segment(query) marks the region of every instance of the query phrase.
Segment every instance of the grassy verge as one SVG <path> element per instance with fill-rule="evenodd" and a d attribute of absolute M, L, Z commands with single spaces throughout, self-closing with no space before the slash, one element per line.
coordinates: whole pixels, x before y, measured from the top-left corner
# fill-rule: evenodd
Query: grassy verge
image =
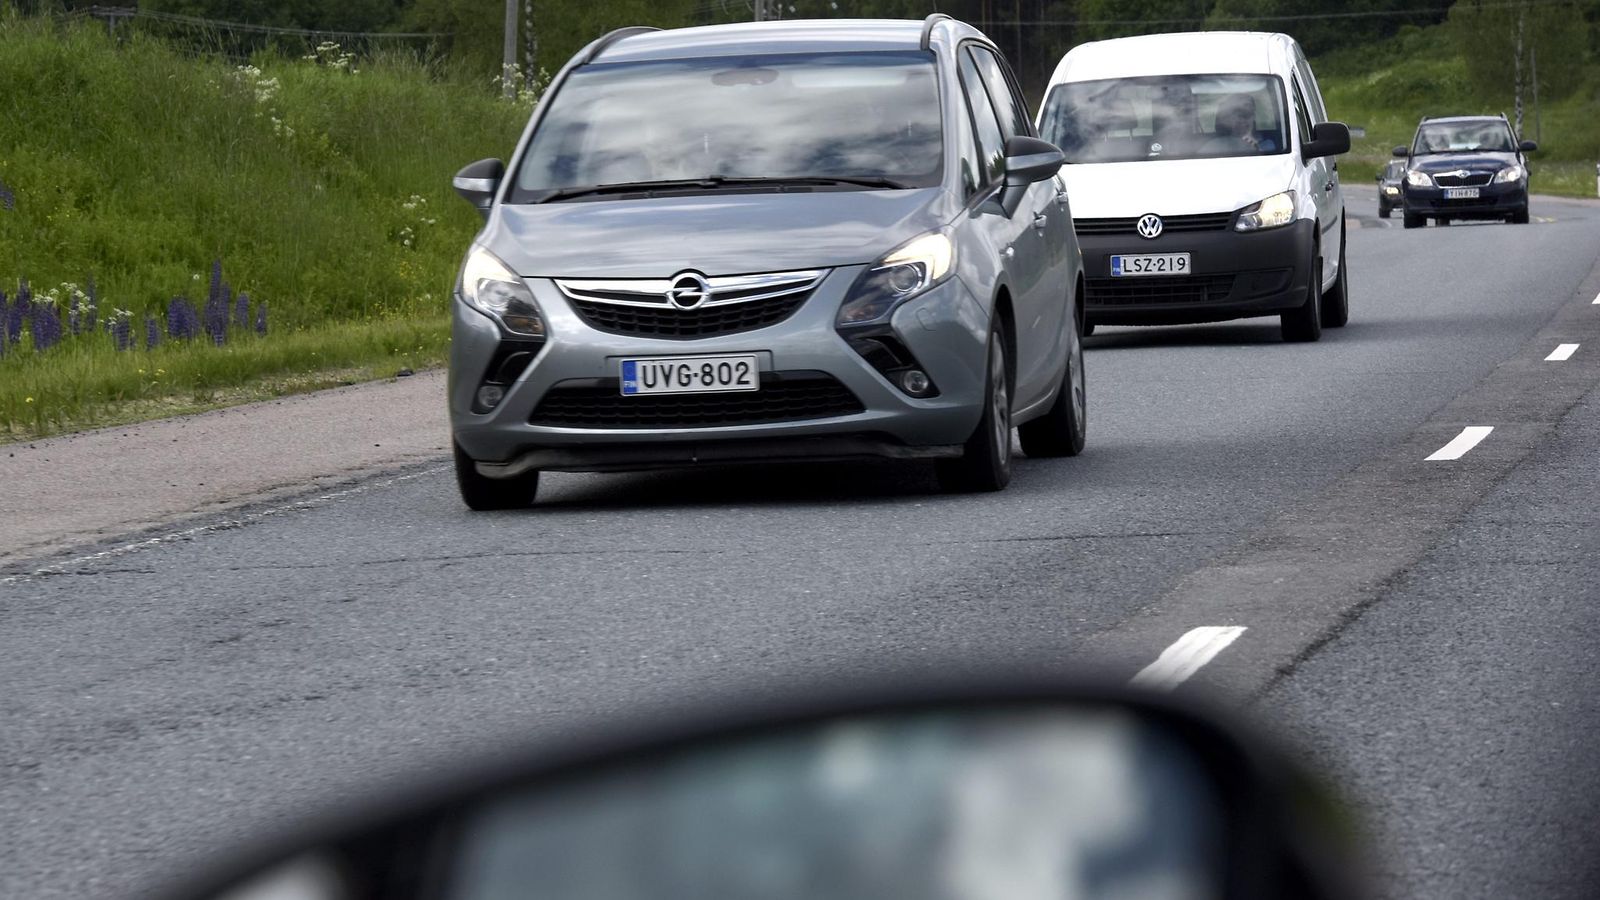
<path fill-rule="evenodd" d="M 1481 97 L 1472 85 L 1465 60 L 1458 54 L 1445 25 L 1428 28 L 1407 28 L 1390 40 L 1323 56 L 1314 63 L 1331 118 L 1365 128 L 1365 137 L 1354 139 L 1347 179 L 1371 180 L 1390 159 L 1393 146 L 1410 143 L 1419 119 L 1425 115 L 1512 113 L 1513 103 L 1509 87 L 1502 96 Z M 1524 116 L 1525 137 L 1540 139 L 1541 150 L 1531 156 L 1532 190 L 1537 193 L 1595 197 L 1595 164 L 1600 161 L 1600 66 L 1587 66 L 1583 82 L 1568 87 L 1558 99 L 1542 99 L 1538 136 L 1530 97 Z"/>
<path fill-rule="evenodd" d="M 264 57 L 248 68 L 180 55 L 158 41 L 132 34 L 116 44 L 95 24 L 73 25 L 0 13 L 0 246 L 0 289 L 15 299 L 21 279 L 31 282 L 36 296 L 61 283 L 97 284 L 97 328 L 40 351 L 26 327 L 0 358 L 0 442 L 297 387 L 330 371 L 385 375 L 442 361 L 448 336 L 444 320 L 450 280 L 479 219 L 449 190 L 450 175 L 467 161 L 510 153 L 529 106 L 500 100 L 490 86 L 400 56 L 343 65 Z M 204 307 L 213 260 L 221 260 L 228 293 L 244 292 L 270 306 L 265 338 L 246 331 L 219 348 L 206 339 L 164 340 L 152 352 L 142 349 L 147 317 L 164 329 L 177 296 Z M 135 350 L 119 351 L 105 326 L 121 309 L 133 324 Z M 54 314 L 65 324 L 76 302 L 60 291 Z"/>

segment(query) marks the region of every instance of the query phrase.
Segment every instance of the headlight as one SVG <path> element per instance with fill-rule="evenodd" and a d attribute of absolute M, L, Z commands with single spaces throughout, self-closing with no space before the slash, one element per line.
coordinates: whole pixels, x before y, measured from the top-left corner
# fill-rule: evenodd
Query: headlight
<path fill-rule="evenodd" d="M 1509 183 L 1520 182 L 1526 175 L 1526 170 L 1520 165 L 1514 164 L 1499 171 L 1495 176 L 1493 180 L 1494 183 Z"/>
<path fill-rule="evenodd" d="M 1433 187 L 1434 183 L 1431 177 L 1425 173 L 1415 170 L 1409 170 L 1406 175 L 1406 183 L 1414 187 Z"/>
<path fill-rule="evenodd" d="M 884 257 L 860 275 L 841 306 L 836 321 L 841 326 L 866 324 L 884 319 L 901 303 L 923 292 L 946 279 L 953 270 L 955 248 L 946 231 L 940 230 L 917 237 Z"/>
<path fill-rule="evenodd" d="M 508 330 L 521 334 L 540 337 L 545 336 L 545 326 L 531 292 L 522 279 L 510 271 L 500 260 L 483 248 L 474 248 L 463 267 L 461 278 L 461 295 L 467 303 L 499 320 Z"/>
<path fill-rule="evenodd" d="M 1295 214 L 1295 200 L 1293 192 L 1287 191 L 1269 197 L 1241 211 L 1235 230 L 1242 232 L 1261 230 L 1284 226 L 1292 222 Z"/>

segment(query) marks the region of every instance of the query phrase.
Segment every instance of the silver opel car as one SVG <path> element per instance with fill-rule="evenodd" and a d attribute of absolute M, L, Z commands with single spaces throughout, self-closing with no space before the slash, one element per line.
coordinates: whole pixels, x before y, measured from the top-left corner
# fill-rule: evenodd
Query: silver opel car
<path fill-rule="evenodd" d="M 1076 455 L 1085 440 L 1085 385 L 1080 342 L 1084 277 L 1055 147 L 1037 138 L 1017 84 L 994 44 L 968 25 L 937 14 L 924 21 L 768 22 L 672 30 L 625 28 L 594 41 L 561 70 L 533 114 L 511 162 L 480 160 L 457 173 L 454 187 L 487 218 L 462 266 L 454 298 L 449 400 L 459 491 L 473 510 L 530 505 L 542 471 L 616 471 L 715 463 L 868 458 L 935 460 L 943 487 L 963 491 L 999 490 L 1010 478 L 1014 425 L 1029 456 Z"/>

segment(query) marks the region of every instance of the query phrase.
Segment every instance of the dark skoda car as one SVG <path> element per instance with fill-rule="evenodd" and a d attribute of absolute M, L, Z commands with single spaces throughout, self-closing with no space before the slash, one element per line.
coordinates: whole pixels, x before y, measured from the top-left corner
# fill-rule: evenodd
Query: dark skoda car
<path fill-rule="evenodd" d="M 475 510 L 528 505 L 543 470 L 606 471 L 716 463 L 869 457 L 936 460 L 943 485 L 953 490 L 999 490 L 1009 481 L 1015 427 L 1029 456 L 1075 455 L 1084 445 L 1085 397 L 1081 347 L 1082 269 L 1054 146 L 1037 138 L 1021 93 L 995 46 L 970 26 L 936 15 L 917 21 L 768 22 L 666 31 L 627 28 L 592 43 L 559 73 L 534 113 L 509 169 L 496 160 L 477 162 L 457 174 L 456 190 L 483 210 L 487 222 L 468 250 L 455 295 L 449 397 L 458 482 L 464 501 Z"/>
<path fill-rule="evenodd" d="M 1533 141 L 1517 141 L 1509 122 L 1503 115 L 1423 118 L 1410 147 L 1396 146 L 1393 155 L 1407 160 L 1403 189 L 1404 228 L 1422 227 L 1430 217 L 1442 225 L 1457 219 L 1498 219 L 1517 224 L 1528 223 L 1528 165 L 1524 154 L 1538 149 Z"/>

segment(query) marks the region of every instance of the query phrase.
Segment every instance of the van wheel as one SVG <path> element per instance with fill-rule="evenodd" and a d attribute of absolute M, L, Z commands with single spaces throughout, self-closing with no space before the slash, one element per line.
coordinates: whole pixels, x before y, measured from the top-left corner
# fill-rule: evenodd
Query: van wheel
<path fill-rule="evenodd" d="M 1319 255 L 1314 254 L 1306 300 L 1300 308 L 1281 314 L 1280 327 L 1283 340 L 1287 342 L 1314 342 L 1320 339 L 1322 329 L 1321 312 L 1321 298 L 1322 263 Z"/>
<path fill-rule="evenodd" d="M 507 479 L 493 479 L 485 477 L 476 470 L 475 463 L 458 444 L 454 444 L 454 458 L 456 478 L 460 495 L 465 504 L 474 511 L 487 511 L 525 508 L 532 504 L 537 492 L 539 474 L 537 470 Z"/>
<path fill-rule="evenodd" d="M 1344 228 L 1341 224 L 1341 250 L 1339 260 L 1338 273 L 1335 283 L 1321 298 L 1321 325 L 1326 328 L 1340 328 L 1348 323 L 1348 285 L 1344 236 Z"/>
<path fill-rule="evenodd" d="M 942 489 L 951 492 L 991 492 L 1005 489 L 1011 477 L 1011 402 L 1004 343 L 998 333 L 991 333 L 989 341 L 984 405 L 982 415 L 973 433 L 965 443 L 961 457 L 937 460 L 937 473 Z"/>
<path fill-rule="evenodd" d="M 1408 212 L 1403 214 L 1403 228 L 1408 229 L 1419 228 L 1425 226 L 1425 218 L 1419 215 L 1413 215 Z"/>
<path fill-rule="evenodd" d="M 1046 414 L 1018 426 L 1021 448 L 1028 457 L 1037 458 L 1075 456 L 1082 452 L 1086 442 L 1086 381 L 1083 361 L 1082 340 L 1076 329 L 1069 329 L 1068 360 L 1061 387 L 1056 399 Z"/>

